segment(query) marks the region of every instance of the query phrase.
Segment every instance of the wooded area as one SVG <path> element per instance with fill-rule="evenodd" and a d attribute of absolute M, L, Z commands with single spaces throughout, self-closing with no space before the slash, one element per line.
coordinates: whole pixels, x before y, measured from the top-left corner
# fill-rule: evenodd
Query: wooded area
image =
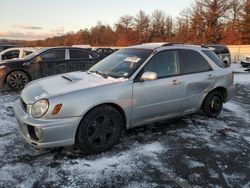
<path fill-rule="evenodd" d="M 20 44 L 27 46 L 53 46 L 66 45 L 89 44 L 92 46 L 126 46 L 136 44 L 151 42 L 157 42 L 161 41 L 200 44 L 216 43 L 227 44 L 250 44 L 250 0 L 196 0 L 191 6 L 185 9 L 175 18 L 161 10 L 156 10 L 150 15 L 143 11 L 139 11 L 135 16 L 127 15 L 121 16 L 114 26 L 104 25 L 100 22 L 95 26 L 90 29 L 81 30 L 75 33 L 69 33 L 61 36 L 35 41 L 21 41 Z"/>

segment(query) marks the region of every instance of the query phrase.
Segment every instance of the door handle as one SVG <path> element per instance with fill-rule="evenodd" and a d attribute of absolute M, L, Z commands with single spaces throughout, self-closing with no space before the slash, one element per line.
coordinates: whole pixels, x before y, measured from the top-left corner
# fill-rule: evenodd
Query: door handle
<path fill-rule="evenodd" d="M 181 83 L 181 81 L 177 80 L 173 80 L 172 83 L 172 85 L 180 85 Z"/>

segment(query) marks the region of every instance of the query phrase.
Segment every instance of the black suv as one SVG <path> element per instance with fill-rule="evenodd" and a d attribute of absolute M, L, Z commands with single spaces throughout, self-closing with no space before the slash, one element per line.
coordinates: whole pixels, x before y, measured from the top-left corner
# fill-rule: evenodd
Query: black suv
<path fill-rule="evenodd" d="M 0 87 L 7 86 L 15 90 L 19 90 L 24 88 L 24 87 L 29 81 L 44 77 L 62 73 L 76 71 L 83 71 L 87 70 L 102 59 L 104 58 L 98 53 L 80 48 L 68 47 L 56 47 L 52 48 L 44 48 L 33 53 L 20 60 L 9 60 L 4 62 L 0 64 Z"/>
<path fill-rule="evenodd" d="M 223 61 L 225 65 L 229 67 L 230 65 L 231 67 L 231 55 L 229 50 L 227 46 L 223 45 L 215 44 L 209 44 L 204 46 L 208 47 L 212 48 L 212 49 Z"/>

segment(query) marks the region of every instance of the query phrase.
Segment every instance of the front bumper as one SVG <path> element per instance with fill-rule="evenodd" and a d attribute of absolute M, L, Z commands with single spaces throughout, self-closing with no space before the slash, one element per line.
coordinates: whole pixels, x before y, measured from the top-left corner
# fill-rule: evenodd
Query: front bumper
<path fill-rule="evenodd" d="M 36 119 L 31 116 L 32 115 L 27 114 L 23 108 L 20 100 L 17 100 L 14 105 L 14 109 L 15 115 L 18 121 L 18 128 L 23 138 L 29 143 L 39 148 L 54 147 L 72 145 L 75 143 L 75 136 L 77 129 L 78 126 L 81 120 L 81 117 L 74 117 L 55 119 Z M 34 139 L 30 131 L 30 127 L 37 127 L 41 129 L 42 129 L 43 135 L 41 139 L 39 140 Z"/>

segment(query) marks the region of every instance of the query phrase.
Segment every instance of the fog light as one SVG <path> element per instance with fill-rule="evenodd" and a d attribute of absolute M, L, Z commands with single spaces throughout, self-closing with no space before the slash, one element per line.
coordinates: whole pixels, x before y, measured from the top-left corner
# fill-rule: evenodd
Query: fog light
<path fill-rule="evenodd" d="M 43 130 L 42 129 L 38 127 L 34 127 L 34 129 L 36 136 L 38 140 L 41 140 L 43 136 Z"/>

